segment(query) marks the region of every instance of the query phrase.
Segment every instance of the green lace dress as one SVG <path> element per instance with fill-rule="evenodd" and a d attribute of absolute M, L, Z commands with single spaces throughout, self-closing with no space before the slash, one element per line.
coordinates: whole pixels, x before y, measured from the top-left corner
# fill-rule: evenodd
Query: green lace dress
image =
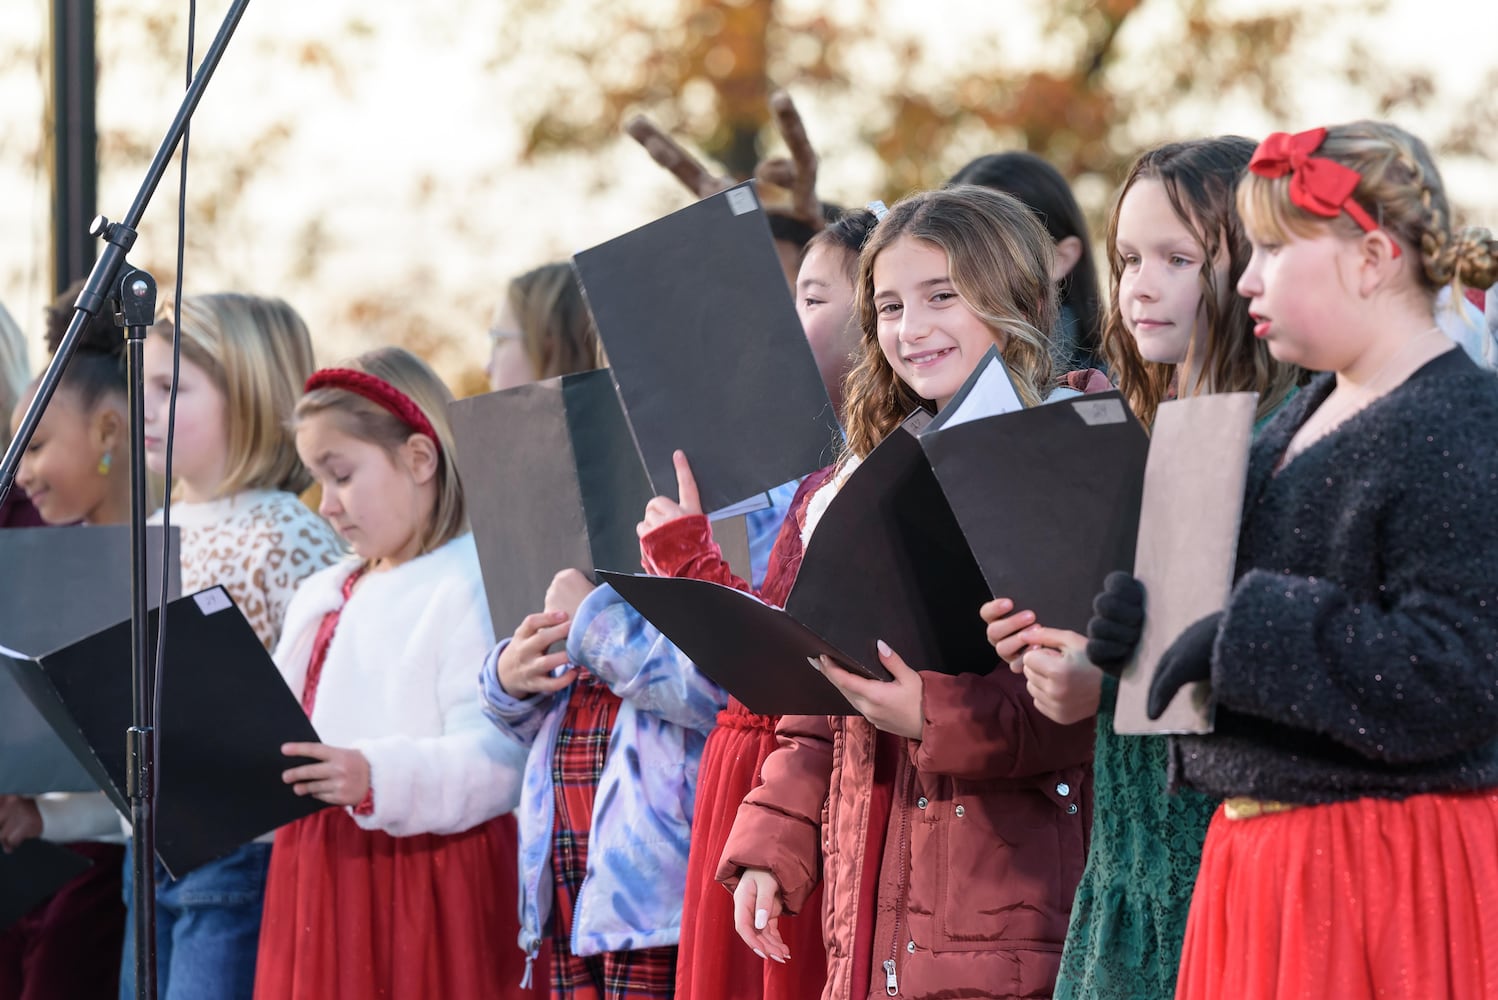
<path fill-rule="evenodd" d="M 1097 719 L 1094 765 L 1094 808 L 1089 857 L 1074 902 L 1054 1000 L 1168 1000 L 1174 996 L 1186 922 L 1207 827 L 1218 802 L 1185 787 L 1173 793 L 1166 788 L 1171 741 L 1163 736 L 1121 736 L 1112 730 L 1118 680 L 1105 676 Z M 1256 435 L 1295 394 L 1294 390 L 1275 409 L 1255 424 Z"/>
<path fill-rule="evenodd" d="M 1056 1000 L 1163 1000 L 1173 997 L 1187 915 L 1205 835 L 1216 801 L 1186 788 L 1172 794 L 1166 788 L 1169 739 L 1157 736 L 1123 736 L 1112 731 L 1118 681 L 1105 676 L 1098 717 L 1094 765 L 1094 810 L 1089 859 L 1075 898 L 1055 995 Z"/>

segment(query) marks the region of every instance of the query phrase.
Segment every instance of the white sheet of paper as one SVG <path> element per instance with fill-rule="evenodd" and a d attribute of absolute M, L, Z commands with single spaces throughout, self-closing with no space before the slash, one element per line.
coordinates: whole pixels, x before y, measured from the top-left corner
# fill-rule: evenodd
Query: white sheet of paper
<path fill-rule="evenodd" d="M 939 415 L 937 423 L 942 427 L 953 427 L 966 422 L 1020 410 L 1024 408 L 1002 359 L 996 355 L 990 357 L 984 364 L 970 390 L 949 412 Z"/>

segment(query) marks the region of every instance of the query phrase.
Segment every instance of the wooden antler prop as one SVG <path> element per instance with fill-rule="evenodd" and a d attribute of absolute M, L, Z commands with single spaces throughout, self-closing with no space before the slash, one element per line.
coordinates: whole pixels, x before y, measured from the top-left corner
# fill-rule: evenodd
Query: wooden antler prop
<path fill-rule="evenodd" d="M 645 148 L 654 160 L 671 173 L 699 198 L 707 197 L 732 187 L 736 181 L 714 174 L 693 155 L 658 127 L 653 121 L 642 115 L 636 115 L 625 124 L 625 131 Z"/>
<path fill-rule="evenodd" d="M 819 231 L 826 224 L 821 205 L 815 191 L 818 167 L 818 157 L 808 138 L 804 123 L 789 94 L 784 91 L 777 91 L 770 97 L 770 106 L 778 129 L 790 152 L 790 157 L 768 157 L 755 168 L 755 179 L 784 188 L 791 193 L 791 213 Z"/>

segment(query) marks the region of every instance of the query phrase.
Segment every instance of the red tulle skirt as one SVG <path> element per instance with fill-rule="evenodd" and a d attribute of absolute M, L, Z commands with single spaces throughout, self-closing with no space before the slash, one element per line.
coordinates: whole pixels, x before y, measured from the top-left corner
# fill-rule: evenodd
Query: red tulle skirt
<path fill-rule="evenodd" d="M 826 981 L 826 965 L 821 923 L 822 889 L 815 890 L 800 915 L 781 917 L 778 926 L 792 959 L 784 965 L 760 959 L 739 937 L 734 927 L 732 897 L 714 877 L 741 801 L 758 782 L 763 761 L 777 746 L 774 731 L 776 718 L 751 714 L 736 700 L 731 700 L 706 742 L 699 772 L 688 866 L 677 974 L 677 997 L 687 1000 L 817 1000 Z"/>
<path fill-rule="evenodd" d="M 526 960 L 517 943 L 517 835 L 513 816 L 503 816 L 460 834 L 395 837 L 361 829 L 343 809 L 326 809 L 278 831 L 270 862 L 256 973 L 255 1000 L 436 1000 L 488 1000 L 495 997 L 546 997 L 546 976 L 538 976 L 540 990 L 519 990 Z"/>
<path fill-rule="evenodd" d="M 1268 1000 L 1388 998 L 1471 1000 L 1498 997 L 1498 792 L 1416 796 L 1406 800 L 1364 799 L 1230 821 L 1220 807 L 1212 820 L 1191 905 L 1176 1000 Z"/>

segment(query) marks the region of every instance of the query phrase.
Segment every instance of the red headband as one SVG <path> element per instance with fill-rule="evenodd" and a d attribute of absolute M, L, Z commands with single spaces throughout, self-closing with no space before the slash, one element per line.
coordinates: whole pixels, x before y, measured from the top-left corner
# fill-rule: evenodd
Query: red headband
<path fill-rule="evenodd" d="M 1333 160 L 1311 155 L 1322 145 L 1327 133 L 1326 128 L 1317 128 L 1292 135 L 1281 132 L 1271 134 L 1255 149 L 1248 170 L 1262 177 L 1275 178 L 1291 175 L 1288 190 L 1291 202 L 1305 211 L 1323 218 L 1334 218 L 1343 210 L 1366 232 L 1373 232 L 1381 228 L 1351 196 L 1362 176 L 1357 171 Z M 1394 258 L 1401 255 L 1399 244 L 1391 239 Z"/>
<path fill-rule="evenodd" d="M 431 422 L 418 405 L 407 395 L 388 382 L 368 373 L 344 368 L 330 368 L 316 371 L 306 380 L 304 391 L 309 393 L 318 388 L 333 388 L 348 391 L 371 401 L 388 411 L 414 430 L 429 437 L 441 452 L 441 442 Z"/>

